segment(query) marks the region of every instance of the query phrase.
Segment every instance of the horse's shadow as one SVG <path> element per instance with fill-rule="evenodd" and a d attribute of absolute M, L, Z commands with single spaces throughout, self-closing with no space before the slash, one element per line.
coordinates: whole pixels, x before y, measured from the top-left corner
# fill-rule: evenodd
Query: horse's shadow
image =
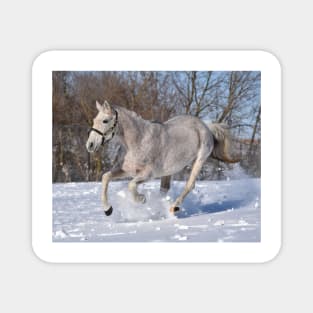
<path fill-rule="evenodd" d="M 230 201 L 217 202 L 209 204 L 205 204 L 190 202 L 185 205 L 183 210 L 181 210 L 175 214 L 177 218 L 188 218 L 188 217 L 200 215 L 205 214 L 216 213 L 225 211 L 230 210 L 234 210 L 239 209 L 242 205 L 246 204 L 244 200 L 228 200 Z"/>

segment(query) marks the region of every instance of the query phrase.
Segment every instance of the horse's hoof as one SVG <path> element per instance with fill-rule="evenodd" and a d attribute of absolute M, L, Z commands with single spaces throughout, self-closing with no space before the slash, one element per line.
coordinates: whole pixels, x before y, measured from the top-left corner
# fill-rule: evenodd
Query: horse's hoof
<path fill-rule="evenodd" d="M 181 209 L 179 207 L 175 206 L 176 207 L 172 207 L 170 208 L 170 212 L 174 214 L 175 213 L 179 211 Z"/>
<path fill-rule="evenodd" d="M 168 193 L 169 189 L 165 188 L 160 188 L 160 191 L 161 195 L 166 195 Z"/>
<path fill-rule="evenodd" d="M 135 201 L 143 204 L 146 202 L 146 197 L 144 195 L 140 194 L 141 195 L 136 196 Z"/>
<path fill-rule="evenodd" d="M 112 214 L 113 210 L 112 206 L 110 206 L 110 208 L 108 210 L 104 211 L 104 212 L 106 216 L 110 216 Z"/>

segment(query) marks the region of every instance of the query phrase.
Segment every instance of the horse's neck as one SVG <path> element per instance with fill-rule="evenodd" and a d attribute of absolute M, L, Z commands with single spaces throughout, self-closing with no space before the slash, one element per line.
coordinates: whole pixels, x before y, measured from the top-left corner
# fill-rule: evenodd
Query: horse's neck
<path fill-rule="evenodd" d="M 140 137 L 141 139 L 146 125 L 148 122 L 139 117 L 135 113 L 125 109 L 117 107 L 119 117 L 118 128 L 119 126 L 118 136 L 120 137 L 120 141 L 129 149 L 135 146 L 140 143 Z"/>

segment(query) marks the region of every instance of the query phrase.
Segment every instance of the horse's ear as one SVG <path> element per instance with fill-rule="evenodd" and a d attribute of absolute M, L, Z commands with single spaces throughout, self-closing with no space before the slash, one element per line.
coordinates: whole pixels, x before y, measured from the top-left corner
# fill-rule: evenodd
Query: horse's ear
<path fill-rule="evenodd" d="M 108 101 L 106 99 L 103 104 L 103 107 L 108 110 L 112 109 L 111 108 L 111 107 Z"/>
<path fill-rule="evenodd" d="M 100 111 L 103 109 L 103 108 L 101 104 L 97 101 L 96 102 L 96 106 L 99 112 Z"/>

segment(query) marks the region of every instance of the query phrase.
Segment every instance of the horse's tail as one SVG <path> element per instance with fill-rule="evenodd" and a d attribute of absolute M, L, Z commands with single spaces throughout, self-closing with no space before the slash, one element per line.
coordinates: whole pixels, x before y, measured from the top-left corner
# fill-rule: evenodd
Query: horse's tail
<path fill-rule="evenodd" d="M 211 156 L 212 157 L 221 161 L 229 163 L 235 163 L 241 161 L 240 157 L 233 158 L 229 155 L 230 141 L 230 135 L 226 125 L 221 123 L 213 123 L 207 125 L 211 132 L 212 132 L 214 139 L 214 147 Z"/>

